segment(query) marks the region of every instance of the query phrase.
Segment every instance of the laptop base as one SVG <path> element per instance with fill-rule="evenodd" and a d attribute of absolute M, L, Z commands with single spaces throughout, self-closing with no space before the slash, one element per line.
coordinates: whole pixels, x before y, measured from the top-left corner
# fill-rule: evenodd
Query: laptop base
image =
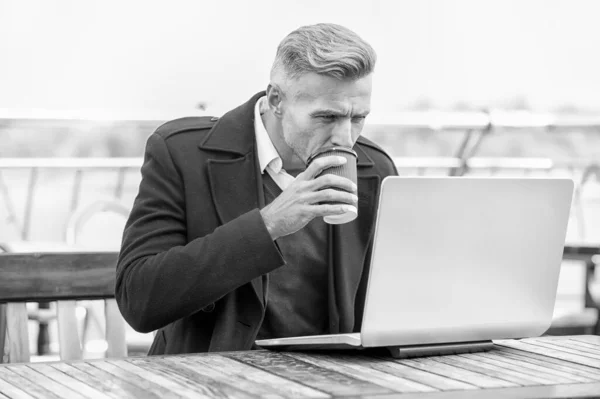
<path fill-rule="evenodd" d="M 488 351 L 492 349 L 494 345 L 490 339 L 485 341 L 463 342 L 459 343 L 437 344 L 406 346 L 389 346 L 385 348 L 390 352 L 392 357 L 401 359 L 406 358 L 447 355 Z"/>

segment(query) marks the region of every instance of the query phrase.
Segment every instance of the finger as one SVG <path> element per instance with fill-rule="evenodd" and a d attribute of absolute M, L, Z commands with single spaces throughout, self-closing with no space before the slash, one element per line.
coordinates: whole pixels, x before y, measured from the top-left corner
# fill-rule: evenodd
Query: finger
<path fill-rule="evenodd" d="M 357 195 L 343 191 L 332 189 L 326 189 L 311 193 L 309 198 L 308 203 L 314 204 L 324 202 L 333 202 L 344 203 L 356 206 L 358 205 L 358 199 Z"/>
<path fill-rule="evenodd" d="M 338 215 L 354 211 L 355 213 L 356 209 L 353 206 L 345 204 L 324 204 L 322 205 L 316 205 L 311 207 L 312 212 L 315 217 L 321 217 L 333 215 Z"/>
<path fill-rule="evenodd" d="M 332 167 L 344 165 L 347 161 L 346 158 L 339 156 L 328 156 L 324 157 L 318 158 L 311 162 L 305 171 L 299 174 L 297 178 L 304 180 L 312 180 L 324 170 Z"/>
<path fill-rule="evenodd" d="M 327 174 L 314 179 L 311 183 L 311 189 L 316 190 L 320 190 L 324 188 L 335 188 L 354 193 L 358 192 L 356 184 L 349 179 L 341 176 L 331 174 Z"/>

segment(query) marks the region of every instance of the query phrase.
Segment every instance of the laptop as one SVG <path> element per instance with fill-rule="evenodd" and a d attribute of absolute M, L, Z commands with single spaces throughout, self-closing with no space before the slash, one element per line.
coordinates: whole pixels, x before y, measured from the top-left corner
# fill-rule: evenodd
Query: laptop
<path fill-rule="evenodd" d="M 256 344 L 262 348 L 284 350 L 386 348 L 397 358 L 482 351 L 493 348 L 493 339 L 510 339 L 540 336 L 549 328 L 551 323 L 574 186 L 572 179 L 553 178 L 438 177 L 386 177 L 381 186 L 361 332 L 357 333 L 257 340 Z"/>

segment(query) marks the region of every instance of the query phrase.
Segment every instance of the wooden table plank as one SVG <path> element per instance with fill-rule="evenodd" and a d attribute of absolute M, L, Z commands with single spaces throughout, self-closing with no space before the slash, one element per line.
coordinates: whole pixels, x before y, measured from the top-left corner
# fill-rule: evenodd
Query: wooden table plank
<path fill-rule="evenodd" d="M 139 376 L 145 379 L 150 380 L 173 392 L 182 397 L 189 398 L 198 398 L 198 390 L 193 388 L 186 384 L 181 384 L 172 378 L 168 378 L 161 374 L 153 372 L 145 368 L 120 359 L 107 359 L 106 362 L 114 365 Z"/>
<path fill-rule="evenodd" d="M 417 382 L 439 390 L 462 390 L 477 389 L 477 387 L 461 381 L 457 381 L 437 374 L 425 371 L 402 364 L 402 360 L 394 361 L 392 359 L 385 361 L 364 356 L 351 357 L 348 361 L 357 362 L 367 367 Z"/>
<path fill-rule="evenodd" d="M 214 381 L 218 381 L 227 386 L 230 390 L 234 389 L 244 393 L 251 397 L 268 397 L 271 395 L 275 396 L 276 395 L 267 384 L 263 386 L 246 381 L 235 380 L 228 378 L 227 373 L 218 371 L 201 364 L 191 365 L 189 363 L 183 362 L 181 358 L 164 358 L 164 363 L 179 370 L 188 369 L 185 371 L 191 375 L 196 374 Z M 210 360 L 214 359 L 211 355 Z"/>
<path fill-rule="evenodd" d="M 110 363 L 102 361 L 92 362 L 88 364 L 117 378 L 135 386 L 145 391 L 151 392 L 157 396 L 163 398 L 181 398 L 181 396 L 157 384 L 152 380 L 146 379 L 116 366 Z"/>
<path fill-rule="evenodd" d="M 198 392 L 197 398 L 252 398 L 250 395 L 224 381 L 214 379 L 202 374 L 181 366 L 169 362 L 167 357 L 161 358 L 131 358 L 126 360 L 136 366 L 142 367 L 171 379 Z"/>
<path fill-rule="evenodd" d="M 554 347 L 566 348 L 574 351 L 579 352 L 583 355 L 587 353 L 596 356 L 600 357 L 600 347 L 592 344 L 589 344 L 577 341 L 567 340 L 555 340 L 547 342 Z M 536 340 L 528 340 L 525 342 L 539 342 Z"/>
<path fill-rule="evenodd" d="M 57 362 L 55 363 L 49 363 L 50 366 L 74 378 L 99 390 L 113 398 L 119 399 L 127 397 L 135 397 L 135 395 L 141 393 L 134 387 L 132 387 L 127 384 L 116 383 L 111 379 L 102 378 L 99 376 L 89 374 L 70 364 L 62 362 Z"/>
<path fill-rule="evenodd" d="M 355 395 L 367 395 L 395 393 L 389 389 L 366 381 L 356 379 L 347 375 L 313 365 L 284 355 L 276 352 L 257 351 L 255 352 L 238 353 L 234 352 L 228 353 L 226 356 L 280 376 L 290 380 L 298 382 L 334 396 Z"/>
<path fill-rule="evenodd" d="M 543 348 L 560 351 L 583 357 L 589 358 L 595 360 L 600 368 L 600 354 L 594 353 L 586 349 L 582 349 L 574 348 L 564 345 L 562 345 L 560 341 L 545 341 L 527 340 L 523 340 L 524 343 L 542 347 Z"/>
<path fill-rule="evenodd" d="M 551 367 L 549 367 L 547 363 L 536 364 L 511 357 L 505 353 L 498 351 L 493 351 L 481 354 L 482 357 L 488 357 L 507 364 L 534 370 L 544 373 L 546 375 L 560 377 L 565 383 L 582 382 L 592 382 L 593 380 L 578 375 L 572 371 L 568 372 Z"/>
<path fill-rule="evenodd" d="M 111 374 L 104 371 L 91 365 L 91 362 L 72 362 L 70 365 L 89 375 L 96 377 L 102 380 L 109 381 L 117 386 L 118 386 L 129 392 L 137 397 L 154 398 L 159 399 L 162 397 L 156 392 L 145 390 L 143 386 L 139 386 L 136 381 L 126 381 L 122 379 L 114 378 Z"/>
<path fill-rule="evenodd" d="M 589 351 L 579 349 L 571 348 L 565 345 L 561 345 L 559 341 L 547 341 L 527 340 L 523 340 L 523 342 L 534 345 L 555 350 L 563 351 L 569 353 L 590 358 L 599 361 L 599 367 L 600 365 L 600 354 L 593 353 Z"/>
<path fill-rule="evenodd" d="M 559 383 L 572 383 L 577 381 L 568 378 L 562 377 L 547 373 L 542 372 L 540 369 L 532 368 L 500 360 L 481 354 L 462 354 L 461 357 L 467 358 L 477 362 L 497 367 L 501 369 L 507 369 L 518 373 L 529 378 L 533 377 L 542 384 L 549 385 Z"/>
<path fill-rule="evenodd" d="M 587 335 L 583 336 L 568 336 L 567 338 L 570 340 L 574 340 L 587 343 L 594 344 L 600 346 L 600 336 L 592 335 Z"/>
<path fill-rule="evenodd" d="M 582 348 L 588 348 L 593 349 L 600 350 L 600 346 L 592 343 L 590 343 L 583 341 L 569 339 L 565 341 L 572 345 L 575 345 Z"/>
<path fill-rule="evenodd" d="M 24 366 L 7 366 L 7 369 L 21 376 L 51 392 L 59 397 L 64 398 L 83 399 L 84 396 L 62 384 L 58 381 L 53 380 L 42 373 L 32 368 Z"/>
<path fill-rule="evenodd" d="M 354 362 L 341 360 L 334 356 L 322 354 L 309 355 L 298 352 L 292 352 L 285 355 L 311 364 L 350 376 L 350 377 L 365 380 L 384 387 L 396 392 L 434 392 L 438 390 L 426 385 L 401 377 L 370 368 Z"/>
<path fill-rule="evenodd" d="M 517 341 L 503 341 L 502 344 L 496 344 L 498 345 L 516 349 L 519 350 L 540 354 L 548 357 L 552 357 L 563 360 L 592 367 L 596 369 L 600 369 L 600 361 L 586 357 L 548 348 L 535 345 L 528 343 Z"/>
<path fill-rule="evenodd" d="M 435 356 L 430 358 L 417 358 L 403 361 L 412 367 L 418 368 L 428 372 L 433 373 L 455 380 L 460 381 L 482 388 L 490 388 L 513 387 L 518 386 L 517 384 L 477 372 L 472 371 L 437 361 Z"/>
<path fill-rule="evenodd" d="M 8 382 L 0 377 L 0 391 L 4 394 L 10 396 L 4 396 L 14 399 L 36 399 L 28 393 L 22 390 L 23 387 L 19 387 Z"/>
<path fill-rule="evenodd" d="M 218 355 L 214 355 L 209 357 L 181 357 L 177 359 L 187 366 L 195 369 L 199 367 L 205 372 L 210 370 L 210 376 L 214 378 L 224 378 L 239 387 L 253 394 L 254 387 L 260 387 L 260 391 L 256 392 L 257 394 L 282 395 L 286 397 L 297 398 L 328 398 L 331 396 L 325 393 L 295 382 L 287 380 L 281 377 L 260 369 L 226 357 Z"/>
<path fill-rule="evenodd" d="M 63 397 L 58 396 L 39 385 L 20 375 L 13 372 L 14 371 L 9 370 L 7 366 L 2 366 L 4 367 L 0 367 L 0 378 L 8 383 L 25 391 L 34 397 L 38 398 L 61 399 Z"/>
<path fill-rule="evenodd" d="M 565 339 L 570 342 L 575 342 L 579 344 L 596 348 L 600 348 L 600 339 L 595 342 L 595 341 L 580 339 L 576 339 L 579 337 L 569 337 Z M 600 338 L 600 336 L 594 336 L 590 338 Z"/>
<path fill-rule="evenodd" d="M 598 398 L 598 392 L 600 392 L 600 383 L 594 383 L 592 384 L 577 384 L 545 385 L 492 389 L 485 389 L 465 391 L 452 391 L 438 392 L 430 394 L 416 393 L 399 394 L 390 396 L 364 396 L 360 399 L 424 399 L 428 397 L 423 395 L 428 395 L 432 399 L 536 399 L 545 398 L 543 399 L 558 398 L 562 399 L 569 398 Z"/>
<path fill-rule="evenodd" d="M 80 393 L 87 398 L 102 399 L 111 397 L 101 391 L 70 376 L 52 367 L 48 364 L 42 363 L 31 363 L 26 365 L 26 366 L 51 379 Z M 19 367 L 24 367 L 20 365 Z"/>
<path fill-rule="evenodd" d="M 506 355 L 525 361 L 533 362 L 535 364 L 548 365 L 552 365 L 553 368 L 563 370 L 567 372 L 577 373 L 579 375 L 594 381 L 600 381 L 600 373 L 595 369 L 591 367 L 551 357 L 547 357 L 537 353 L 522 351 L 507 347 L 499 347 L 496 349 Z"/>
<path fill-rule="evenodd" d="M 551 341 L 553 344 L 581 349 L 589 351 L 595 354 L 600 354 L 600 345 L 583 341 L 567 339 L 565 340 L 555 340 Z"/>
<path fill-rule="evenodd" d="M 452 355 L 450 356 L 444 356 L 436 357 L 437 361 L 456 367 L 464 368 L 474 372 L 484 373 L 489 376 L 508 381 L 518 385 L 525 386 L 539 385 L 540 383 L 524 377 L 517 373 L 511 372 L 510 370 L 500 369 L 496 367 L 487 366 L 471 360 L 470 359 L 462 358 L 456 355 Z"/>
<path fill-rule="evenodd" d="M 493 367 L 494 369 L 508 371 L 514 373 L 542 385 L 550 385 L 555 384 L 560 381 L 560 378 L 528 368 L 515 366 L 511 364 L 487 357 L 480 353 L 475 353 L 471 354 L 460 354 L 459 357 L 470 360 L 475 363 L 479 363 L 483 367 L 489 368 Z M 574 382 L 571 380 L 563 380 L 560 382 Z"/>

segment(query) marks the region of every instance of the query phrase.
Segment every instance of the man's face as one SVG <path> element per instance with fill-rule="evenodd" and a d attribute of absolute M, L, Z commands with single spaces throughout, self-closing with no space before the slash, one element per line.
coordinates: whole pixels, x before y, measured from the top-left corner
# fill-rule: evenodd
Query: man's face
<path fill-rule="evenodd" d="M 311 154 L 325 146 L 335 146 L 352 147 L 360 135 L 364 125 L 365 118 L 369 114 L 372 88 L 372 75 L 354 80 L 341 80 L 331 77 L 312 73 L 308 73 L 292 81 L 289 86 L 284 100 L 281 105 L 281 118 L 283 138 L 286 143 L 305 164 Z"/>

